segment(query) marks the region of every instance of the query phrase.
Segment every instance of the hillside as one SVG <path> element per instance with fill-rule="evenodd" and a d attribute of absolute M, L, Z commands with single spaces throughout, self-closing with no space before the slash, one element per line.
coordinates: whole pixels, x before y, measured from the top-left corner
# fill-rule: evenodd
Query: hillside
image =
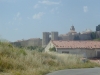
<path fill-rule="evenodd" d="M 91 67 L 100 66 L 100 65 L 96 64 L 97 63 L 92 63 L 89 61 L 88 61 L 85 63 L 84 63 L 80 60 L 80 56 L 74 55 L 61 54 L 53 53 L 49 53 L 39 52 L 32 50 L 27 50 L 24 48 L 19 48 L 15 47 L 8 43 L 6 43 L 0 42 L 0 75 L 5 75 L 3 74 L 7 75 L 5 74 L 10 75 L 43 75 L 50 72 L 57 70 L 64 69 L 79 68 L 84 68 Z"/>

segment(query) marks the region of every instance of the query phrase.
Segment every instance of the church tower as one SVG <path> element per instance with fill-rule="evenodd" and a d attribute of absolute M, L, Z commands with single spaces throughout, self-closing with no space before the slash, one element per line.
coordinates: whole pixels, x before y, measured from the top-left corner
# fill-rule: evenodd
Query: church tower
<path fill-rule="evenodd" d="M 75 31 L 75 29 L 73 25 L 72 25 L 70 29 L 71 32 Z"/>

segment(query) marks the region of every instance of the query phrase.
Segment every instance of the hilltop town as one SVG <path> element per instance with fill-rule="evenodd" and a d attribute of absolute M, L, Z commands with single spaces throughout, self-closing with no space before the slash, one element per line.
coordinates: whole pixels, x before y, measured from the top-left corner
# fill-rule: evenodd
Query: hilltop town
<path fill-rule="evenodd" d="M 44 38 L 40 39 L 42 38 L 33 38 L 26 40 L 19 40 L 14 42 L 10 42 L 13 44 L 17 46 L 39 46 L 46 47 L 47 45 L 50 41 L 51 40 L 62 40 L 64 41 L 71 40 L 69 41 L 74 40 L 93 40 L 97 38 L 100 38 L 100 23 L 97 27 L 96 25 L 96 30 L 94 31 L 86 29 L 84 32 L 76 32 L 75 27 L 72 25 L 69 32 L 65 34 L 60 34 L 59 36 L 59 32 L 51 31 L 53 32 L 43 32 L 42 37 Z"/>

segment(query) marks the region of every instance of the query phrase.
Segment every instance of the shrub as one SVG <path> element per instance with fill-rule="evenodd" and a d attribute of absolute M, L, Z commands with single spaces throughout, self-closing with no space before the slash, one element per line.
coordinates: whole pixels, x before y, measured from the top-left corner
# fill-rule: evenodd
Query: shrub
<path fill-rule="evenodd" d="M 89 61 L 85 63 L 83 63 L 80 59 L 79 61 L 80 57 L 81 56 L 76 55 L 78 56 L 74 55 L 66 54 L 59 54 L 55 52 L 45 53 L 46 52 L 39 52 L 36 50 L 27 50 L 24 48 L 17 48 L 11 45 L 8 44 L 10 43 L 0 43 L 0 72 L 6 73 L 10 73 L 7 75 L 43 75 L 49 72 L 57 70 L 65 69 L 80 68 L 85 68 L 99 66 L 99 65 L 95 63 L 96 64 L 89 62 L 91 61 Z M 51 51 L 53 50 L 55 51 L 55 48 L 52 48 Z"/>
<path fill-rule="evenodd" d="M 50 47 L 49 51 L 54 51 L 55 53 L 56 49 L 55 47 L 51 48 Z"/>
<path fill-rule="evenodd" d="M 43 47 L 35 46 L 30 46 L 26 48 L 30 50 L 35 50 L 39 52 L 43 52 L 44 50 L 44 48 Z"/>

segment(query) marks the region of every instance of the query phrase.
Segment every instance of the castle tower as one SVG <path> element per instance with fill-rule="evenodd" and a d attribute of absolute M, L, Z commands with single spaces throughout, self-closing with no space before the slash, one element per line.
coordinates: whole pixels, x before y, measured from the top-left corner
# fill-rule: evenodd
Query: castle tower
<path fill-rule="evenodd" d="M 49 43 L 50 39 L 49 35 L 51 34 L 48 32 L 43 32 L 43 36 L 42 43 L 42 47 L 44 47 Z"/>
<path fill-rule="evenodd" d="M 58 40 L 58 32 L 51 32 L 51 40 Z"/>

